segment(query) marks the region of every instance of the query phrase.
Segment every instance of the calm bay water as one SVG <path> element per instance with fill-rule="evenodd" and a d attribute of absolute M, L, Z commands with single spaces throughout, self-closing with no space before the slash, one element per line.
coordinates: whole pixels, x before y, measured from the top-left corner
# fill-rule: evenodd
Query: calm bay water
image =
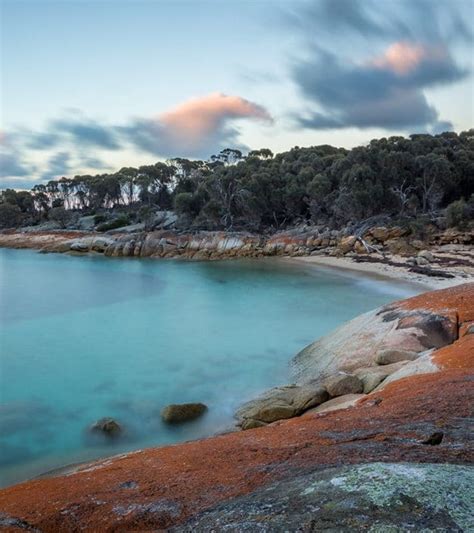
<path fill-rule="evenodd" d="M 151 446 L 188 440 L 209 435 L 232 425 L 232 414 L 238 405 L 266 388 L 289 381 L 288 361 L 301 348 L 345 321 L 378 305 L 416 293 L 417 288 L 399 283 L 357 278 L 312 267 L 298 267 L 274 260 L 236 261 L 202 263 L 45 255 L 36 252 L 0 249 L 0 484 L 10 484 L 64 464 Z M 177 427 L 168 427 L 160 421 L 159 410 L 168 403 L 202 401 L 210 407 L 208 413 L 197 421 Z M 114 443 L 92 440 L 86 428 L 103 416 L 113 416 L 127 428 L 124 437 Z"/>

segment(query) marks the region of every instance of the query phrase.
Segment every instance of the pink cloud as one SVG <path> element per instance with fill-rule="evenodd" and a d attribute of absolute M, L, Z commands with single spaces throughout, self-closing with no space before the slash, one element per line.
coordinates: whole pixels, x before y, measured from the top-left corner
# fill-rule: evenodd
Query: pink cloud
<path fill-rule="evenodd" d="M 388 47 L 382 55 L 377 57 L 370 61 L 370 65 L 378 69 L 389 70 L 401 76 L 408 75 L 414 71 L 425 61 L 430 61 L 443 60 L 447 54 L 441 47 L 428 47 L 421 44 L 411 43 L 404 41 L 399 41 Z"/>
<path fill-rule="evenodd" d="M 211 136 L 222 127 L 225 126 L 225 122 L 232 119 L 255 119 L 271 123 L 273 119 L 266 109 L 259 105 L 238 96 L 232 96 L 219 93 L 213 93 L 206 96 L 191 99 L 164 113 L 158 117 L 159 122 L 166 128 L 167 133 L 186 142 L 192 143 L 203 137 Z"/>

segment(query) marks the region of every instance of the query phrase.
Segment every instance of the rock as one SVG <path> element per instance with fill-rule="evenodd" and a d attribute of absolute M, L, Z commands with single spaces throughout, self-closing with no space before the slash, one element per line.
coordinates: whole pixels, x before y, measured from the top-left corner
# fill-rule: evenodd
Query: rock
<path fill-rule="evenodd" d="M 322 403 L 328 399 L 328 395 L 326 390 L 318 384 L 310 384 L 302 386 L 290 385 L 271 389 L 259 397 L 241 406 L 235 414 L 243 430 L 252 427 L 260 427 L 254 424 L 270 423 L 278 420 L 290 418 L 301 415 L 305 411 Z"/>
<path fill-rule="evenodd" d="M 402 332 L 405 330 L 411 330 L 414 334 L 417 329 L 421 334 L 418 339 L 425 349 L 438 348 L 451 344 L 458 338 L 458 321 L 456 313 L 447 313 L 443 315 L 427 312 L 414 312 L 400 317 L 397 327 L 397 332 Z"/>
<path fill-rule="evenodd" d="M 367 251 L 363 244 L 358 240 L 357 240 L 354 245 L 354 251 L 358 254 L 367 254 Z"/>
<path fill-rule="evenodd" d="M 474 324 L 469 324 L 464 328 L 463 335 L 470 335 L 474 334 Z"/>
<path fill-rule="evenodd" d="M 264 427 L 268 425 L 267 423 L 258 420 L 252 419 L 246 419 L 242 422 L 241 427 L 241 429 L 244 430 L 259 428 L 260 427 Z"/>
<path fill-rule="evenodd" d="M 430 264 L 430 263 L 426 258 L 418 256 L 416 259 L 416 264 L 419 266 L 426 266 Z"/>
<path fill-rule="evenodd" d="M 145 230 L 145 224 L 143 223 L 136 223 L 138 224 L 133 224 L 114 229 L 107 231 L 107 234 L 113 235 L 116 234 L 120 234 L 125 233 L 130 234 L 142 232 Z"/>
<path fill-rule="evenodd" d="M 155 228 L 159 228 L 168 229 L 175 225 L 178 219 L 178 217 L 174 212 L 170 211 L 158 211 L 153 214 L 151 223 L 151 227 Z"/>
<path fill-rule="evenodd" d="M 406 361 L 402 361 L 382 366 L 375 366 L 362 368 L 355 371 L 355 375 L 362 381 L 364 387 L 363 391 L 366 395 L 373 390 L 385 379 L 390 375 L 398 370 L 408 362 Z"/>
<path fill-rule="evenodd" d="M 389 229 L 385 227 L 375 227 L 377 228 L 373 228 L 370 230 L 370 234 L 378 241 L 383 242 L 389 238 L 389 233 L 390 235 Z"/>
<path fill-rule="evenodd" d="M 89 216 L 84 216 L 79 218 L 77 224 L 78 228 L 82 230 L 90 231 L 94 229 L 95 223 L 95 218 L 94 214 Z"/>
<path fill-rule="evenodd" d="M 386 349 L 377 353 L 375 361 L 378 365 L 387 365 L 403 361 L 413 361 L 419 357 L 419 353 L 413 351 L 393 349 Z"/>
<path fill-rule="evenodd" d="M 440 370 L 436 363 L 432 359 L 430 350 L 424 354 L 420 354 L 418 358 L 413 361 L 409 361 L 397 371 L 390 374 L 374 391 L 379 391 L 383 389 L 392 382 L 397 381 L 403 378 L 421 374 L 426 374 L 438 372 Z"/>
<path fill-rule="evenodd" d="M 391 253 L 404 256 L 408 256 L 413 255 L 416 251 L 409 241 L 405 238 L 396 238 L 392 239 L 388 239 L 385 243 Z"/>
<path fill-rule="evenodd" d="M 434 257 L 432 253 L 430 251 L 426 250 L 421 250 L 417 255 L 418 258 L 422 258 L 429 262 L 430 263 L 434 261 Z"/>
<path fill-rule="evenodd" d="M 77 241 L 73 241 L 70 245 L 70 250 L 73 251 L 77 252 L 86 253 L 89 251 L 89 243 L 85 241 L 81 240 L 75 240 Z"/>
<path fill-rule="evenodd" d="M 421 444 L 428 445 L 437 445 L 441 444 L 442 440 L 443 440 L 444 434 L 443 432 L 435 432 L 426 439 L 422 441 L 421 440 Z"/>
<path fill-rule="evenodd" d="M 20 228 L 20 232 L 24 233 L 28 233 L 45 232 L 59 230 L 61 229 L 61 225 L 57 222 L 53 221 L 48 221 L 41 224 L 34 226 L 28 226 Z"/>
<path fill-rule="evenodd" d="M 357 240 L 355 236 L 349 236 L 347 237 L 343 237 L 339 243 L 339 250 L 344 254 L 349 252 L 352 251 L 353 247 Z"/>
<path fill-rule="evenodd" d="M 165 407 L 161 411 L 161 418 L 167 423 L 178 423 L 193 420 L 203 415 L 207 408 L 206 404 L 200 403 L 187 403 L 183 404 L 171 404 Z"/>
<path fill-rule="evenodd" d="M 458 338 L 458 319 L 456 314 L 446 308 L 434 313 L 425 309 L 405 309 L 395 304 L 363 314 L 306 347 L 293 358 L 292 365 L 293 380 L 300 385 L 311 382 L 317 379 L 321 381 L 338 372 L 353 374 L 359 369 L 374 366 L 377 352 L 387 349 L 405 350 L 420 353 L 432 348 L 439 348 L 450 344 Z"/>
<path fill-rule="evenodd" d="M 363 383 L 357 376 L 344 373 L 339 373 L 327 379 L 324 383 L 324 385 L 328 393 L 332 397 L 336 397 L 351 394 L 363 393 Z"/>
<path fill-rule="evenodd" d="M 122 429 L 118 422 L 111 418 L 107 417 L 99 420 L 94 423 L 91 427 L 91 432 L 99 432 L 109 437 L 116 437 L 122 433 Z"/>
<path fill-rule="evenodd" d="M 91 250 L 94 251 L 101 253 L 104 253 L 107 248 L 115 242 L 114 240 L 106 237 L 95 237 L 90 247 Z"/>
<path fill-rule="evenodd" d="M 418 531 L 472 531 L 472 509 L 469 503 L 472 497 L 474 482 L 474 470 L 470 465 L 397 462 L 370 462 L 363 464 L 353 464 L 324 469 L 320 468 L 313 472 L 283 477 L 236 498 L 231 498 L 200 513 L 173 528 L 173 533 L 183 533 L 216 531 L 237 532 L 277 532 L 292 531 L 341 532 L 362 531 L 385 532 Z"/>
<path fill-rule="evenodd" d="M 310 414 L 317 414 L 334 411 L 335 410 L 345 409 L 354 406 L 359 399 L 365 397 L 365 394 L 347 394 L 329 400 L 318 406 L 307 411 L 303 416 L 306 416 Z"/>

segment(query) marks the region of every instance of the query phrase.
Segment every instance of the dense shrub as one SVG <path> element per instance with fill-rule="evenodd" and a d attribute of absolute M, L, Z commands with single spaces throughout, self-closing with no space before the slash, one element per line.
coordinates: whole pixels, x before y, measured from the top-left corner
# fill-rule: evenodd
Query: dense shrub
<path fill-rule="evenodd" d="M 111 221 L 103 223 L 97 226 L 97 231 L 101 232 L 105 232 L 111 230 L 120 228 L 126 226 L 130 224 L 130 218 L 127 216 L 121 216 Z"/>
<path fill-rule="evenodd" d="M 446 210 L 446 216 L 448 227 L 456 227 L 460 229 L 467 229 L 474 219 L 474 194 L 467 203 L 463 198 L 462 198 L 449 204 Z"/>
<path fill-rule="evenodd" d="M 66 228 L 68 224 L 72 221 L 73 216 L 71 212 L 72 211 L 68 211 L 62 207 L 52 207 L 48 213 L 49 220 L 54 221 L 60 224 L 61 228 Z"/>
<path fill-rule="evenodd" d="M 96 215 L 95 215 L 93 220 L 95 225 L 101 224 L 105 222 L 106 222 L 107 218 L 104 214 L 98 214 Z"/>
<path fill-rule="evenodd" d="M 4 229 L 17 227 L 22 224 L 23 218 L 24 218 L 21 211 L 19 207 L 6 202 L 4 203 L 0 203 L 0 228 Z"/>

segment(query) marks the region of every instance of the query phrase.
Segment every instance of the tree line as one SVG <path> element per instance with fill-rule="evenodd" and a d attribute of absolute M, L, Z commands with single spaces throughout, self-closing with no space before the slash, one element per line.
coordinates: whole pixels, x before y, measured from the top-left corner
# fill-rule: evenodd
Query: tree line
<path fill-rule="evenodd" d="M 417 134 L 407 137 L 395 136 L 375 140 L 351 150 L 324 145 L 305 148 L 295 147 L 288 151 L 275 155 L 268 149 L 254 150 L 245 155 L 239 150 L 227 149 L 205 161 L 176 158 L 150 165 L 122 168 L 116 173 L 67 177 L 34 186 L 31 191 L 4 190 L 0 197 L 0 226 L 5 227 L 51 220 L 67 221 L 73 213 L 87 214 L 127 212 L 136 220 L 144 219 L 153 210 L 174 210 L 179 214 L 182 227 L 201 229 L 246 229 L 255 231 L 276 230 L 305 222 L 339 226 L 381 215 L 399 218 L 436 217 L 445 208 L 452 225 L 470 224 L 474 210 L 474 129 L 459 134 L 448 132 L 437 135 Z"/>

